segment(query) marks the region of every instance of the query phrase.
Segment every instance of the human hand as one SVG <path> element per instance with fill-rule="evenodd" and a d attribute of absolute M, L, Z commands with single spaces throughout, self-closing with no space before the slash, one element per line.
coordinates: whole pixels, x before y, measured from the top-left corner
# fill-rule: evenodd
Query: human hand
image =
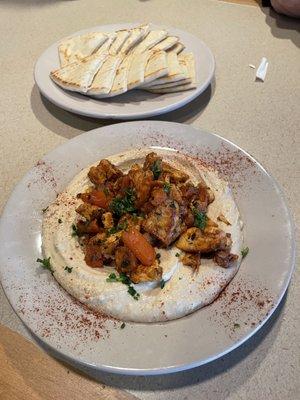
<path fill-rule="evenodd" d="M 271 0 L 271 3 L 273 7 L 278 13 L 287 15 L 293 17 L 300 17 L 300 0 Z"/>

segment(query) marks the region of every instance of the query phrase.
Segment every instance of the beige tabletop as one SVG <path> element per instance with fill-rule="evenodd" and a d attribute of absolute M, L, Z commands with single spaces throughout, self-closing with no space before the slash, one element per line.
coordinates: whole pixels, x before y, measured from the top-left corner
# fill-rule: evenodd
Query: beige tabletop
<path fill-rule="evenodd" d="M 299 181 L 300 160 L 299 143 L 300 109 L 300 45 L 299 22 L 283 17 L 257 6 L 237 5 L 214 0 L 150 0 L 146 1 L 130 0 L 2 0 L 0 12 L 1 105 L 0 112 L 1 135 L 0 182 L 0 206 L 3 207 L 13 188 L 23 175 L 41 157 L 56 146 L 83 132 L 112 122 L 82 118 L 59 109 L 40 96 L 33 79 L 34 63 L 44 49 L 63 36 L 91 26 L 121 22 L 150 21 L 158 25 L 171 25 L 190 32 L 205 41 L 215 55 L 217 67 L 215 80 L 201 97 L 181 110 L 165 115 L 159 119 L 186 123 L 217 133 L 243 147 L 266 167 L 282 185 L 296 222 L 300 212 Z M 296 270 L 287 294 L 278 310 L 268 323 L 249 341 L 229 355 L 207 365 L 186 372 L 159 377 L 122 377 L 86 371 L 97 380 L 113 387 L 127 390 L 141 399 L 203 399 L 208 400 L 235 399 L 270 399 L 291 400 L 300 398 L 300 349 L 299 344 L 300 318 L 300 272 Z M 33 340 L 12 310 L 0 288 L 0 322 Z M 265 82 L 255 82 L 255 73 L 248 64 L 258 65 L 264 55 L 269 61 L 269 69 Z"/>

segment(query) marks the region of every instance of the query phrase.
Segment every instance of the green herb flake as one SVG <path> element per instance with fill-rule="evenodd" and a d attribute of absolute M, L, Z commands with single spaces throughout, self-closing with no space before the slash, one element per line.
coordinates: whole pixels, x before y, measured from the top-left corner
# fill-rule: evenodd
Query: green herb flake
<path fill-rule="evenodd" d="M 130 285 L 129 287 L 128 285 L 128 290 L 127 292 L 136 300 L 138 300 L 140 296 L 140 294 L 136 291 L 134 287 Z"/>
<path fill-rule="evenodd" d="M 63 269 L 69 273 L 71 273 L 73 268 L 74 267 L 69 267 L 67 266 Z"/>
<path fill-rule="evenodd" d="M 242 259 L 246 257 L 248 255 L 249 251 L 249 247 L 246 247 L 242 249 L 241 252 Z"/>
<path fill-rule="evenodd" d="M 133 189 L 131 188 L 127 188 L 123 197 L 118 197 L 114 198 L 110 204 L 110 208 L 113 213 L 116 217 L 120 217 L 124 214 L 127 213 L 132 214 L 136 212 L 136 209 L 134 204 L 135 198 L 135 193 Z"/>
<path fill-rule="evenodd" d="M 130 279 L 126 274 L 122 273 L 117 277 L 115 273 L 111 273 L 107 279 L 105 280 L 108 282 L 119 282 L 128 286 L 128 288 L 127 292 L 136 300 L 138 300 L 140 296 L 140 295 L 135 289 L 132 285 L 132 281 Z"/>
<path fill-rule="evenodd" d="M 179 277 L 179 280 L 182 280 L 182 277 Z"/>
<path fill-rule="evenodd" d="M 45 258 L 43 259 L 37 258 L 36 262 L 40 263 L 42 267 L 43 268 L 48 270 L 52 273 L 54 272 L 51 266 L 50 260 L 50 256 L 49 258 Z"/>
<path fill-rule="evenodd" d="M 59 225 L 60 224 L 62 223 L 62 219 L 60 217 L 58 220 Z"/>
<path fill-rule="evenodd" d="M 175 255 L 176 257 L 180 257 L 180 253 L 177 252 Z"/>
<path fill-rule="evenodd" d="M 120 329 L 124 329 L 126 325 L 124 322 L 123 322 L 120 327 Z"/>
<path fill-rule="evenodd" d="M 110 192 L 108 188 L 104 188 L 103 191 L 106 196 L 107 196 L 111 193 Z"/>
<path fill-rule="evenodd" d="M 234 323 L 234 329 L 236 329 L 240 328 L 240 324 L 238 323 Z"/>
<path fill-rule="evenodd" d="M 163 191 L 168 194 L 170 193 L 171 185 L 170 183 L 166 182 L 164 182 L 163 187 Z"/>
<path fill-rule="evenodd" d="M 165 283 L 167 283 L 162 279 L 160 282 L 160 287 L 162 290 L 165 286 Z"/>
<path fill-rule="evenodd" d="M 150 168 L 153 174 L 154 178 L 154 180 L 157 180 L 159 177 L 162 171 L 161 162 L 161 160 L 159 159 L 155 161 Z"/>
<path fill-rule="evenodd" d="M 47 207 L 42 209 L 42 213 L 44 213 L 48 210 L 49 206 L 47 206 Z"/>
<path fill-rule="evenodd" d="M 128 222 L 126 219 L 124 222 L 119 224 L 115 227 L 110 228 L 107 232 L 109 236 L 110 235 L 111 235 L 116 233 L 122 230 L 126 230 L 128 227 Z"/>
<path fill-rule="evenodd" d="M 194 208 L 193 210 L 194 218 L 194 225 L 198 228 L 202 230 L 204 230 L 206 226 L 208 218 L 205 213 L 201 212 L 200 212 Z"/>
<path fill-rule="evenodd" d="M 72 232 L 71 236 L 73 237 L 78 236 L 78 232 L 77 228 L 75 224 L 72 224 Z"/>
<path fill-rule="evenodd" d="M 111 273 L 107 279 L 105 280 L 108 282 L 118 282 L 117 277 L 115 273 Z"/>

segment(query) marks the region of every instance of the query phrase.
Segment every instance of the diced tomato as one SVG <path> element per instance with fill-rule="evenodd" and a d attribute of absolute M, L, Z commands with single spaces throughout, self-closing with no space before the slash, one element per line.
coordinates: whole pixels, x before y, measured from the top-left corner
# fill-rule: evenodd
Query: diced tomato
<path fill-rule="evenodd" d="M 129 232 L 123 231 L 122 238 L 124 244 L 138 259 L 143 265 L 149 266 L 153 264 L 155 260 L 155 251 L 152 246 L 140 232 L 132 228 Z"/>

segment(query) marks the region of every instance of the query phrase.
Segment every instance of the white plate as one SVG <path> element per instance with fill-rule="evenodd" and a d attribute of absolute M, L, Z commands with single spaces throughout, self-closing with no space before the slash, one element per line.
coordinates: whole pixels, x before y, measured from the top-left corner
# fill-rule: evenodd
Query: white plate
<path fill-rule="evenodd" d="M 177 29 L 166 27 L 162 27 L 168 30 L 170 35 L 174 35 L 179 37 L 186 47 L 185 51 L 191 51 L 194 53 L 196 65 L 196 75 L 197 87 L 191 90 L 177 93 L 162 94 L 153 94 L 138 90 L 134 90 L 119 96 L 107 99 L 95 99 L 73 92 L 64 90 L 58 86 L 50 79 L 49 74 L 52 70 L 59 68 L 58 46 L 58 42 L 49 47 L 40 57 L 36 64 L 34 73 L 35 81 L 41 93 L 49 100 L 56 105 L 71 112 L 96 118 L 125 119 L 131 119 L 144 118 L 157 115 L 171 111 L 183 106 L 194 99 L 204 91 L 213 79 L 215 67 L 215 63 L 214 58 L 209 48 L 200 40 L 196 37 L 186 32 Z M 139 25 L 140 24 L 122 24 L 99 26 L 83 30 L 69 36 L 73 36 L 92 31 L 108 32 L 128 28 Z M 151 29 L 159 28 L 152 24 Z"/>
<path fill-rule="evenodd" d="M 29 172 L 16 187 L 4 210 L 0 226 L 0 277 L 9 301 L 20 318 L 41 340 L 67 358 L 103 370 L 128 374 L 158 374 L 188 369 L 211 361 L 229 352 L 244 342 L 263 325 L 276 308 L 287 288 L 294 266 L 294 242 L 291 218 L 281 192 L 273 178 L 250 156 L 235 145 L 214 134 L 204 132 L 187 125 L 165 122 L 146 121 L 119 124 L 94 130 L 76 137 L 52 151 Z M 243 261 L 239 272 L 220 297 L 210 305 L 186 317 L 166 323 L 148 324 L 126 323 L 125 329 L 120 329 L 121 322 L 96 317 L 81 305 L 75 302 L 56 282 L 49 272 L 42 270 L 35 261 L 41 254 L 41 233 L 42 211 L 81 169 L 102 158 L 134 148 L 143 148 L 152 146 L 175 149 L 195 157 L 200 157 L 217 166 L 221 174 L 227 178 L 233 190 L 244 224 L 245 243 L 250 249 L 249 254 Z"/>

